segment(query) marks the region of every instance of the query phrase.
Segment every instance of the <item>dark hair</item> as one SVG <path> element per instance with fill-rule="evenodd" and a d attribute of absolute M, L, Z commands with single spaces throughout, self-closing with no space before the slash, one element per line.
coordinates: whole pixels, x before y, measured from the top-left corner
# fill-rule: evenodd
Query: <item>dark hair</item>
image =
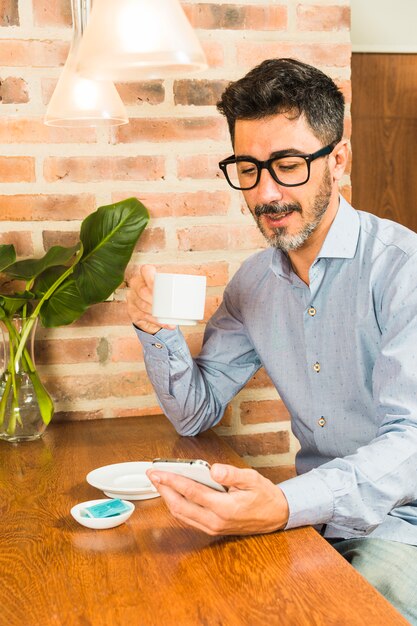
<path fill-rule="evenodd" d="M 230 133 L 233 144 L 235 123 L 239 119 L 258 119 L 282 113 L 295 117 L 304 115 L 314 134 L 325 144 L 336 143 L 343 138 L 344 107 L 344 97 L 332 79 L 315 67 L 290 58 L 267 59 L 254 68 L 242 78 L 230 84 L 226 89 L 217 105 L 217 109 L 227 118 Z"/>

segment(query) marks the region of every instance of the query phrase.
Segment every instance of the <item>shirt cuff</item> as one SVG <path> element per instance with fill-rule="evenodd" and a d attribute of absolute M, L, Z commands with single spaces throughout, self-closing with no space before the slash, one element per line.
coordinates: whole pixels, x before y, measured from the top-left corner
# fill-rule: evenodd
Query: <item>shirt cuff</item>
<path fill-rule="evenodd" d="M 285 529 L 289 529 L 307 525 L 317 525 L 327 523 L 332 519 L 334 507 L 334 498 L 333 494 L 324 481 L 313 470 L 302 475 L 295 477 L 283 482 L 278 485 L 283 492 L 287 500 L 289 508 L 289 518 Z"/>
<path fill-rule="evenodd" d="M 175 330 L 162 329 L 153 335 L 145 332 L 134 325 L 134 330 L 142 345 L 144 346 L 156 347 L 157 349 L 168 348 L 172 351 L 181 344 L 180 339 L 182 336 L 177 327 Z"/>

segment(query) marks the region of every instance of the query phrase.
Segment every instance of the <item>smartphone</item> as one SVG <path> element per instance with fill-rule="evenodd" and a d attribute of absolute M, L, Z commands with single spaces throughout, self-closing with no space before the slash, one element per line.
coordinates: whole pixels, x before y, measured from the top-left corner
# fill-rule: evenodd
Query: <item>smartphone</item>
<path fill-rule="evenodd" d="M 227 490 L 224 486 L 214 481 L 210 475 L 210 464 L 204 460 L 198 459 L 167 459 L 157 458 L 153 460 L 151 469 L 174 473 L 191 479 L 221 492 L 226 492 Z"/>

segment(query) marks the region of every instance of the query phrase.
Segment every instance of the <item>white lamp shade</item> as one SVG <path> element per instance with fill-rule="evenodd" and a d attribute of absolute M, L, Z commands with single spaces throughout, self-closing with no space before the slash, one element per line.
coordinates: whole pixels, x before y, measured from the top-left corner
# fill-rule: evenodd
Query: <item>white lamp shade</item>
<path fill-rule="evenodd" d="M 72 0 L 73 30 L 73 37 L 69 53 L 65 64 L 49 103 L 44 119 L 45 125 L 63 127 L 94 127 L 120 125 L 128 123 L 128 117 L 123 103 L 113 83 L 109 81 L 93 81 L 82 76 L 77 71 L 77 63 L 82 33 L 88 19 L 89 5 L 89 0 Z"/>
<path fill-rule="evenodd" d="M 131 82 L 146 79 L 163 78 L 205 69 L 207 64 L 203 50 L 178 0 L 94 0 L 89 20 L 81 42 L 77 68 L 82 75 L 92 79 Z"/>
<path fill-rule="evenodd" d="M 84 78 L 75 71 L 75 61 L 65 65 L 47 108 L 44 120 L 45 125 L 64 127 L 84 127 L 110 126 L 128 124 L 128 118 L 124 105 L 113 83 L 108 81 L 95 81 Z"/>

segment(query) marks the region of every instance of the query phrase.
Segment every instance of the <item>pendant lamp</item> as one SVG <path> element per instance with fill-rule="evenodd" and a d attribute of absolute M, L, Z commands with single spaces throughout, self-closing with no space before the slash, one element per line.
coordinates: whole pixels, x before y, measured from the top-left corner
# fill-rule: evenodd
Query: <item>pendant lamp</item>
<path fill-rule="evenodd" d="M 91 127 L 120 125 L 128 123 L 128 117 L 122 101 L 113 83 L 109 81 L 94 81 L 80 75 L 77 70 L 77 62 L 82 36 L 89 18 L 90 0 L 72 0 L 73 37 L 68 57 L 55 89 L 49 102 L 44 120 L 45 125 L 64 127 Z"/>
<path fill-rule="evenodd" d="M 178 0 L 94 0 L 89 21 L 80 46 L 78 69 L 82 75 L 92 79 L 131 82 L 146 79 L 164 78 L 202 70 L 207 68 L 206 58 L 199 42 Z"/>

